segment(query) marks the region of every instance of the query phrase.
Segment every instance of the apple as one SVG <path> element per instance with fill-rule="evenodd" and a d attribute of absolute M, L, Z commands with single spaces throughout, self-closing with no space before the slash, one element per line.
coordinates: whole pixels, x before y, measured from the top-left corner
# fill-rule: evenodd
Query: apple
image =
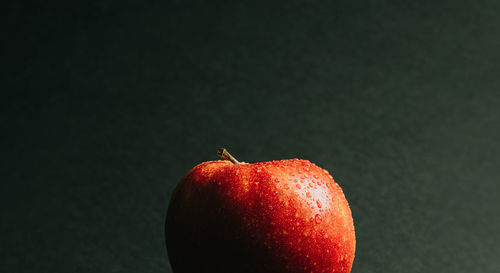
<path fill-rule="evenodd" d="M 181 180 L 174 191 L 168 208 L 165 227 L 167 250 L 171 265 L 175 273 L 198 273 L 202 272 L 229 273 L 281 273 L 326 272 L 349 273 L 354 259 L 355 247 L 355 232 L 350 208 L 341 188 L 327 171 L 306 160 L 294 159 L 254 163 L 240 163 L 225 150 L 221 148 L 218 155 L 229 160 L 210 161 L 199 164 L 188 172 Z"/>

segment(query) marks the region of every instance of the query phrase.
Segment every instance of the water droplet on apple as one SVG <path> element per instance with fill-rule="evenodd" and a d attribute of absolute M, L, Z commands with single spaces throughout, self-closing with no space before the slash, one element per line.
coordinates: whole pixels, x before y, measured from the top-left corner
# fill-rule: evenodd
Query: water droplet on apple
<path fill-rule="evenodd" d="M 316 203 L 319 209 L 320 207 L 321 209 L 322 205 L 321 202 L 318 200 L 317 199 Z"/>
<path fill-rule="evenodd" d="M 315 215 L 315 220 L 316 224 L 320 224 L 322 220 L 321 216 L 318 214 Z"/>
<path fill-rule="evenodd" d="M 307 192 L 306 195 L 308 198 L 311 198 L 312 196 L 310 192 Z"/>
<path fill-rule="evenodd" d="M 301 185 L 298 183 L 297 182 L 296 187 L 299 189 L 301 189 Z"/>

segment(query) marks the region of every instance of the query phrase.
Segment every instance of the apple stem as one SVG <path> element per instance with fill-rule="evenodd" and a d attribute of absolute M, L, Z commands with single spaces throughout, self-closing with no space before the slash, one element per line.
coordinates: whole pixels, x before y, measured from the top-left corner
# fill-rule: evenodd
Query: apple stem
<path fill-rule="evenodd" d="M 240 165 L 240 162 L 233 157 L 225 148 L 220 148 L 222 149 L 218 149 L 217 152 L 218 156 L 227 160 L 228 160 L 237 165 Z"/>

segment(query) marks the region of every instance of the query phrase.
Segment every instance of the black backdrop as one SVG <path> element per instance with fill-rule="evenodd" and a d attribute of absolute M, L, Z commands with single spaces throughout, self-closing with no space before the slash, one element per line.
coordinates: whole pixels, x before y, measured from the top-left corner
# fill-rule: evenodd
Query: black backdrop
<path fill-rule="evenodd" d="M 252 162 L 296 157 L 308 159 L 331 171 L 345 192 L 354 215 L 358 246 L 352 272 L 500 272 L 500 232 L 500 153 L 500 1 L 389 1 L 185 1 L 104 1 L 47 3 L 13 1 L 2 8 L 1 139 L 1 272 L 171 272 L 165 250 L 163 229 L 166 207 L 174 186 L 184 173 L 199 162 L 216 159 L 216 149 L 224 146 L 242 161 Z"/>

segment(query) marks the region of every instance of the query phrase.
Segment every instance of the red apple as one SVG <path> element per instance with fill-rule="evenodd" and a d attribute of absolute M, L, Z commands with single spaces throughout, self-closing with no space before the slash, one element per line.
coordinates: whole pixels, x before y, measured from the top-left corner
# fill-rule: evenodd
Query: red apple
<path fill-rule="evenodd" d="M 231 160 L 205 162 L 196 166 L 183 177 L 174 191 L 167 213 L 166 226 L 166 242 L 171 265 L 175 273 L 225 272 L 238 273 L 311 273 L 329 272 L 349 273 L 353 263 L 355 248 L 355 235 L 351 211 L 341 188 L 327 171 L 306 160 L 293 159 L 249 164 L 239 163 L 224 150 L 223 157 Z"/>

